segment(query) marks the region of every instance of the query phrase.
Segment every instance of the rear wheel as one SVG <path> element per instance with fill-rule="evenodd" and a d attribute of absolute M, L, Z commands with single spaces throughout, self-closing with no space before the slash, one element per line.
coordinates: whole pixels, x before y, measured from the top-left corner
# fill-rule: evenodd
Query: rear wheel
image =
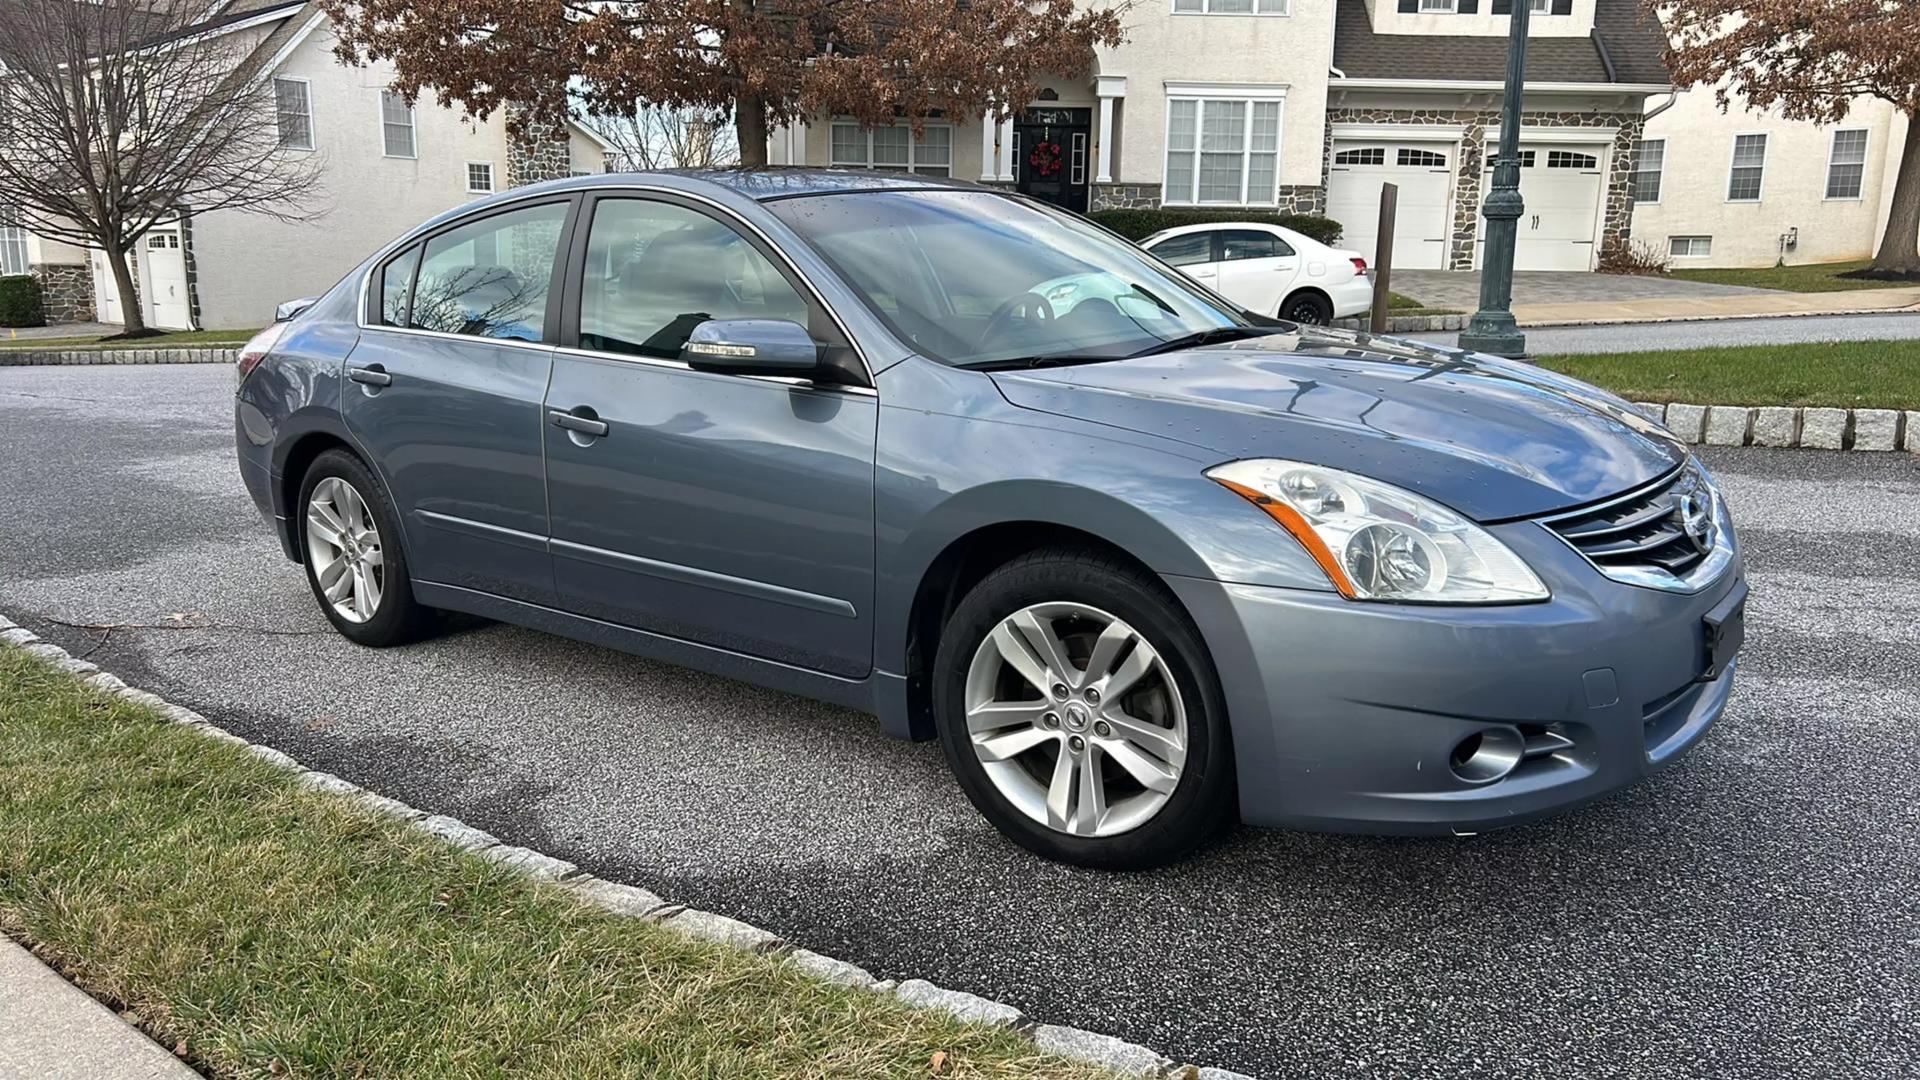
<path fill-rule="evenodd" d="M 1045 551 L 1023 557 L 990 574 L 963 600 L 943 633 L 938 658 L 937 714 L 942 741 L 950 765 L 975 806 L 1007 836 L 1048 858 L 1114 869 L 1146 868 L 1179 857 L 1208 839 L 1229 818 L 1233 789 L 1224 711 L 1213 670 L 1197 631 L 1159 581 L 1115 559 L 1092 552 Z"/>
<path fill-rule="evenodd" d="M 324 614 L 340 633 L 359 644 L 377 647 L 403 644 L 421 637 L 431 625 L 433 612 L 414 601 L 397 519 L 390 501 L 368 468 L 357 458 L 342 450 L 331 450 L 317 457 L 303 478 L 300 499 L 304 561 L 310 586 Z"/>
<path fill-rule="evenodd" d="M 1314 292 L 1300 292 L 1289 296 L 1280 308 L 1279 317 L 1292 322 L 1313 325 L 1327 325 L 1331 323 L 1333 315 L 1332 305 L 1326 297 Z"/>

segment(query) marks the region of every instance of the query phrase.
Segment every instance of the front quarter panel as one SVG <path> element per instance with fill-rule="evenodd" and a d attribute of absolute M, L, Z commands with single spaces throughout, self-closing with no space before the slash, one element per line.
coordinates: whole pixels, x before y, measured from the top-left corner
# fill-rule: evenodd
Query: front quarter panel
<path fill-rule="evenodd" d="M 1304 550 L 1259 510 L 1203 476 L 1219 455 L 1176 441 L 1015 407 L 1003 399 L 989 376 L 914 358 L 882 374 L 876 480 L 876 505 L 879 587 L 875 664 L 886 672 L 904 674 L 912 602 L 922 580 L 947 547 L 986 527 L 1021 522 L 1069 528 L 1095 535 L 1131 554 L 1153 572 L 1324 591 L 1332 587 Z"/>

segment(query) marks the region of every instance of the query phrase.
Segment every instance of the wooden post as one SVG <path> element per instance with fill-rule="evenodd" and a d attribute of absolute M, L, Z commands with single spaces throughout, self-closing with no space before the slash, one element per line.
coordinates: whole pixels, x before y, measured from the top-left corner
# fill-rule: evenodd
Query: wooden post
<path fill-rule="evenodd" d="M 1381 192 L 1374 269 L 1373 296 L 1369 327 L 1370 333 L 1383 334 L 1387 332 L 1390 303 L 1390 284 L 1397 206 L 1397 184 L 1384 183 Z"/>

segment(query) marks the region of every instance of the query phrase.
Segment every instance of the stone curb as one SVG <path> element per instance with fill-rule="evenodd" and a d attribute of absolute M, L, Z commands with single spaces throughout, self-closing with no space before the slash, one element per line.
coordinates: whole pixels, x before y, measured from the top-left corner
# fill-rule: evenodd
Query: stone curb
<path fill-rule="evenodd" d="M 1407 316 L 1387 316 L 1387 329 L 1381 332 L 1388 334 L 1452 331 L 1463 330 L 1472 316 L 1462 313 L 1445 315 Z M 1335 319 L 1331 326 L 1340 329 L 1367 331 L 1371 321 L 1370 317 Z"/>
<path fill-rule="evenodd" d="M 239 352 L 238 347 L 174 347 L 149 349 L 131 348 L 55 349 L 11 348 L 0 349 L 0 367 L 23 366 L 71 366 L 202 363 L 235 363 Z"/>
<path fill-rule="evenodd" d="M 1036 1023 L 1013 1006 L 918 979 L 880 980 L 856 965 L 792 946 L 771 932 L 733 918 L 669 903 L 644 888 L 603 880 L 580 871 L 575 864 L 525 848 L 503 844 L 489 833 L 444 815 L 431 815 L 330 774 L 307 769 L 281 751 L 233 736 L 195 712 L 138 689 L 0 616 L 0 644 L 13 644 L 97 690 L 154 710 L 170 722 L 196 728 L 209 739 L 231 743 L 293 774 L 297 783 L 315 790 L 347 797 L 525 876 L 563 886 L 581 900 L 617 915 L 646 919 L 711 942 L 775 957 L 811 976 L 843 986 L 887 994 L 910 1006 L 947 1013 L 965 1023 L 1012 1029 L 1030 1039 L 1039 1050 L 1104 1067 L 1126 1077 L 1190 1080 L 1252 1080 L 1240 1073 L 1176 1063 L 1149 1048 L 1090 1031 Z"/>
<path fill-rule="evenodd" d="M 1902 449 L 1920 455 L 1920 410 L 1724 406 L 1636 402 L 1634 407 L 1688 443 L 1715 446 L 1747 446 L 1888 452 Z"/>

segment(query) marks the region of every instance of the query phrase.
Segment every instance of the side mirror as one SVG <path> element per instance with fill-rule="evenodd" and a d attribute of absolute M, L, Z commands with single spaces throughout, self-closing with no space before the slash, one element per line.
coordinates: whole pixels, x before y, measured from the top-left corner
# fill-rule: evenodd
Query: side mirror
<path fill-rule="evenodd" d="M 274 318 L 275 323 L 289 322 L 317 302 L 318 297 L 305 297 L 280 303 L 275 309 Z"/>
<path fill-rule="evenodd" d="M 694 370 L 724 374 L 810 376 L 820 367 L 820 348 L 804 327 L 787 319 L 710 319 L 695 327 L 681 350 L 680 359 Z"/>

